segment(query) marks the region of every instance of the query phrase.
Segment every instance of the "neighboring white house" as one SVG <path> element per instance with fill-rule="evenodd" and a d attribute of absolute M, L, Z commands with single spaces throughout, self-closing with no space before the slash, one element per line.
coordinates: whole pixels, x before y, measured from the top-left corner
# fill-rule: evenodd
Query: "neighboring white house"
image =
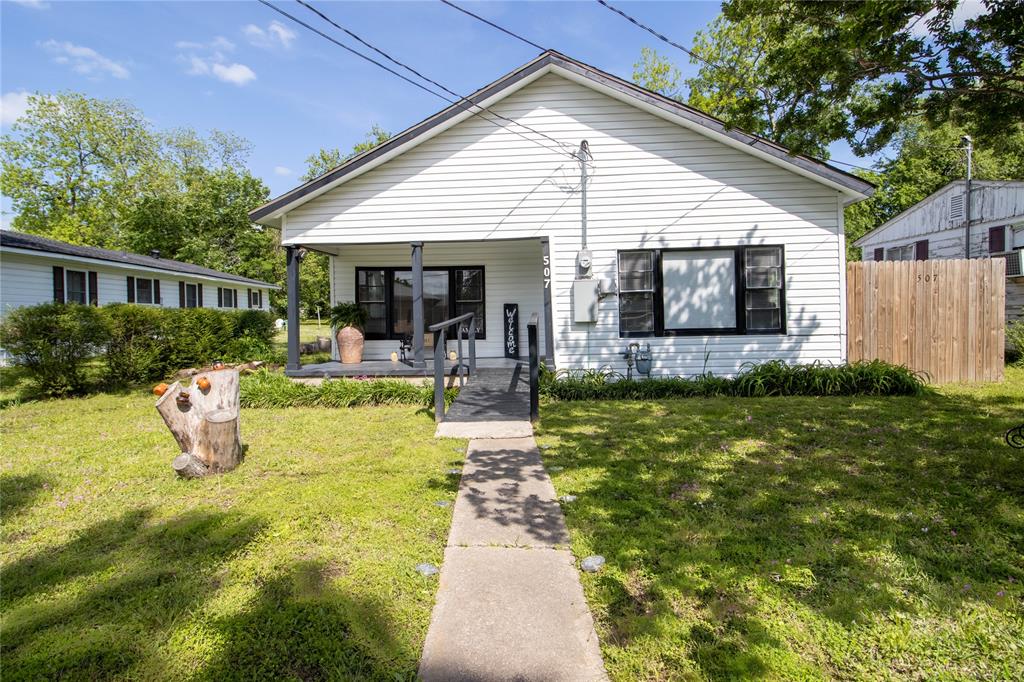
<path fill-rule="evenodd" d="M 734 374 L 744 363 L 771 360 L 838 363 L 845 359 L 845 261 L 843 206 L 871 195 L 871 183 L 727 126 L 706 114 L 550 50 L 469 97 L 476 107 L 460 102 L 249 214 L 253 221 L 280 228 L 289 253 L 289 286 L 297 282 L 302 249 L 330 253 L 332 301 L 359 301 L 368 311 L 366 357 L 386 359 L 406 335 L 413 335 L 414 356 L 424 331 L 413 328 L 418 259 L 422 258 L 423 315 L 426 326 L 472 310 L 478 315 L 480 357 L 503 357 L 504 305 L 518 304 L 520 345 L 526 348 L 526 319 L 539 313 L 542 353 L 559 368 L 625 368 L 624 353 L 631 342 L 651 345 L 655 375 Z M 291 373 L 299 372 L 297 349 L 288 363 Z M 583 140 L 590 149 L 585 163 L 579 162 Z"/>
<path fill-rule="evenodd" d="M 99 305 L 118 302 L 173 307 L 204 307 L 226 309 L 269 309 L 268 291 L 279 288 L 271 284 L 165 258 L 75 245 L 30 234 L 0 229 L 0 316 L 14 308 L 55 301 Z"/>
<path fill-rule="evenodd" d="M 855 241 L 855 245 L 861 247 L 863 260 L 911 260 L 961 258 L 968 257 L 965 247 L 967 237 L 966 182 L 961 180 L 952 182 Z M 1006 316 L 1008 321 L 1024 317 L 1024 273 L 1021 268 L 1024 251 L 1024 181 L 980 181 L 974 180 L 971 192 L 970 258 L 1002 258 L 1006 260 Z"/>

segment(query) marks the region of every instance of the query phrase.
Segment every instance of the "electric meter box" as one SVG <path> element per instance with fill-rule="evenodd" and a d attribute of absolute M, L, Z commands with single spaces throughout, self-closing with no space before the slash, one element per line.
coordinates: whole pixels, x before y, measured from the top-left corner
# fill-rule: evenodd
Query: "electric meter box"
<path fill-rule="evenodd" d="M 582 279 L 573 281 L 573 305 L 574 321 L 578 323 L 593 323 L 597 321 L 597 316 L 600 282 L 596 279 Z"/>

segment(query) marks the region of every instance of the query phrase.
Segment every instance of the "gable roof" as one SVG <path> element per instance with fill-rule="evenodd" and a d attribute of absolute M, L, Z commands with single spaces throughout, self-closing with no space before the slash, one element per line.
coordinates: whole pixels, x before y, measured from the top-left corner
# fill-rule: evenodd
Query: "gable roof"
<path fill-rule="evenodd" d="M 547 73 L 555 73 L 667 119 L 840 191 L 854 201 L 870 196 L 874 190 L 873 184 L 857 176 L 810 157 L 790 154 L 787 149 L 771 141 L 728 126 L 722 121 L 699 110 L 551 50 L 547 50 L 532 61 L 475 92 L 471 95 L 396 135 L 386 142 L 350 159 L 331 170 L 249 212 L 250 220 L 279 227 L 281 216 L 293 208 L 396 156 L 473 115 L 482 106 L 490 106 Z"/>
<path fill-rule="evenodd" d="M 277 285 L 179 261 L 126 252 L 76 245 L 31 234 L 9 230 L 0 230 L 0 247 L 7 249 L 18 249 L 60 256 L 70 256 L 114 263 L 124 266 L 132 266 L 203 278 L 209 278 L 269 288 L 278 289 Z"/>
<path fill-rule="evenodd" d="M 863 246 L 865 241 L 902 220 L 916 211 L 937 199 L 955 187 L 963 187 L 966 192 L 966 180 L 959 179 L 951 181 L 931 194 L 897 214 L 883 223 L 872 229 L 853 242 L 853 246 Z M 975 190 L 982 188 L 998 190 L 1002 188 L 1024 188 L 1024 181 L 1006 180 L 972 180 L 972 196 L 975 196 Z M 1014 216 L 994 216 L 992 219 L 1010 218 Z M 976 205 L 974 200 L 971 205 Z M 972 225 L 976 222 L 972 219 Z"/>

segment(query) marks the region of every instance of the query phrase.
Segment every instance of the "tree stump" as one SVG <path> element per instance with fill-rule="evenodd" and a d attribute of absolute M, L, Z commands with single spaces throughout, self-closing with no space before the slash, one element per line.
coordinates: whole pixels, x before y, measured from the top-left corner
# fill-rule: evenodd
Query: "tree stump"
<path fill-rule="evenodd" d="M 200 373 L 186 389 L 177 381 L 165 391 L 156 402 L 156 407 L 182 452 L 171 465 L 180 477 L 195 478 L 209 473 L 230 471 L 240 463 L 242 452 L 240 433 L 239 388 L 239 373 L 237 369 L 224 369 Z"/>

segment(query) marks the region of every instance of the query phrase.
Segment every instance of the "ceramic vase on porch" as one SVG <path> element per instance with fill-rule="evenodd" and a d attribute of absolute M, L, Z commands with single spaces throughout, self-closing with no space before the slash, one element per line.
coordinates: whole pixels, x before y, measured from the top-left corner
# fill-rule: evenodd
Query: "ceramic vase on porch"
<path fill-rule="evenodd" d="M 364 348 L 364 336 L 363 329 L 368 317 L 367 312 L 360 306 L 353 302 L 338 304 L 331 309 L 330 321 L 332 328 L 336 330 L 336 336 L 340 359 L 343 364 L 356 364 L 362 361 Z"/>

